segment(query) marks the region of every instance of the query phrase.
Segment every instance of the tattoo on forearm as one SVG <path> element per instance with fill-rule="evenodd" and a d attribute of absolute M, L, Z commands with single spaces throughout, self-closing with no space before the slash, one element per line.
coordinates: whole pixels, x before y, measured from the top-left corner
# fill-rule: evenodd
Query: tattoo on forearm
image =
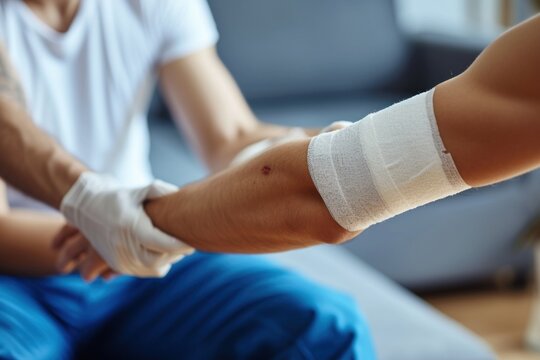
<path fill-rule="evenodd" d="M 11 64 L 10 60 L 3 46 L 0 43 L 0 95 L 6 95 L 10 97 L 16 101 L 21 105 L 25 106 L 26 101 L 25 100 L 24 92 L 21 85 L 18 77 L 15 70 Z"/>

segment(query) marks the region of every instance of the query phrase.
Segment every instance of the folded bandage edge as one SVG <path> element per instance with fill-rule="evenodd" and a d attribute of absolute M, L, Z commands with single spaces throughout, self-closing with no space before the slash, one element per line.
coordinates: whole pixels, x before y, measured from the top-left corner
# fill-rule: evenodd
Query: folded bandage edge
<path fill-rule="evenodd" d="M 462 179 L 450 153 L 446 150 L 438 129 L 433 106 L 433 89 L 369 115 L 347 128 L 331 133 L 318 135 L 310 141 L 307 158 L 309 173 L 328 210 L 336 222 L 348 231 L 358 231 L 399 214 L 430 202 L 461 192 L 470 188 Z"/>

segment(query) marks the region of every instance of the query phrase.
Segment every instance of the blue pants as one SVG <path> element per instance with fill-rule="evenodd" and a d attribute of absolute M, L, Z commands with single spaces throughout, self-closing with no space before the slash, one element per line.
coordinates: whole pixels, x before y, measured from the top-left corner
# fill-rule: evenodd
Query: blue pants
<path fill-rule="evenodd" d="M 63 277 L 27 278 L 0 276 L 0 359 L 58 359 L 77 358 L 100 359 L 371 359 L 375 358 L 368 330 L 353 300 L 344 295 L 316 284 L 292 272 L 283 269 L 258 256 L 212 255 L 199 253 L 191 256 L 174 266 L 169 275 L 162 279 L 141 279 L 122 277 L 107 283 L 100 281 L 87 285 L 76 275 Z"/>

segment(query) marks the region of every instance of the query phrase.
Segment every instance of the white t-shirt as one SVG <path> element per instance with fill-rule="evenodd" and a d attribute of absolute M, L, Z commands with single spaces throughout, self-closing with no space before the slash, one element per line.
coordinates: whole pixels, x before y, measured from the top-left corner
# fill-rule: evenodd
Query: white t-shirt
<path fill-rule="evenodd" d="M 159 66 L 214 44 L 217 40 L 217 32 L 207 4 L 205 0 L 82 0 L 74 21 L 66 33 L 59 33 L 47 25 L 32 12 L 22 0 L 0 0 L 0 38 L 20 76 L 33 120 L 70 152 L 95 171 L 111 174 L 128 186 L 147 183 L 152 177 L 149 162 L 149 139 L 146 114 Z M 10 188 L 8 195 L 11 207 L 39 207 L 38 203 Z"/>

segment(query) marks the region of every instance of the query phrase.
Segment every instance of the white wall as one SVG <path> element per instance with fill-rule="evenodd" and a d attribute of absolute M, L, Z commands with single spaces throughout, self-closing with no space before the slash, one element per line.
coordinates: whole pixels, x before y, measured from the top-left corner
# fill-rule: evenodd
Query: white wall
<path fill-rule="evenodd" d="M 503 28 L 499 25 L 500 13 L 500 0 L 396 0 L 397 13 L 399 21 L 405 29 L 410 32 L 439 32 L 462 36 L 476 36 L 489 37 L 494 36 L 500 32 Z"/>

